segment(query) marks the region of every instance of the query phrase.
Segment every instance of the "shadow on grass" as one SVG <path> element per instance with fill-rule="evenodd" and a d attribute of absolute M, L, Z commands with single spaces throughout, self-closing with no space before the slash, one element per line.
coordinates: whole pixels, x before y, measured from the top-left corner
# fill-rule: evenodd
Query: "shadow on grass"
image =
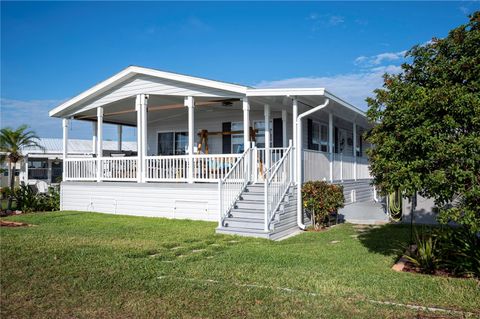
<path fill-rule="evenodd" d="M 374 227 L 366 227 L 359 232 L 358 236 L 358 240 L 371 252 L 388 256 L 395 255 L 399 255 L 403 253 L 410 239 L 410 228 L 408 225 L 390 224 Z"/>

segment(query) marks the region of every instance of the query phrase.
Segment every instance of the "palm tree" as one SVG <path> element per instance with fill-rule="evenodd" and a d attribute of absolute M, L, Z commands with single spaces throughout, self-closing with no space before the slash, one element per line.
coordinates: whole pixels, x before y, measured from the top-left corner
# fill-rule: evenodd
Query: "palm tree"
<path fill-rule="evenodd" d="M 15 172 L 16 163 L 23 158 L 22 149 L 29 147 L 37 147 L 43 150 L 45 148 L 39 144 L 39 138 L 34 131 L 29 130 L 27 125 L 22 125 L 16 129 L 8 127 L 0 129 L 0 152 L 5 156 L 9 163 L 11 170 L 9 185 L 11 190 L 14 188 Z M 13 196 L 9 195 L 8 201 L 7 210 L 11 210 Z"/>

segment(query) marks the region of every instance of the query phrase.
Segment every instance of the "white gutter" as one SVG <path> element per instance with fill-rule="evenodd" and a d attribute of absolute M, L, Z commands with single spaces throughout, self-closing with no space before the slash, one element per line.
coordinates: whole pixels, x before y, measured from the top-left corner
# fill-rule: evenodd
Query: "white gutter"
<path fill-rule="evenodd" d="M 302 168 L 303 164 L 301 158 L 303 148 L 302 141 L 302 122 L 301 120 L 305 117 L 322 109 L 328 105 L 331 100 L 327 98 L 323 104 L 319 105 L 308 111 L 303 113 L 297 117 L 296 122 L 297 135 L 296 148 L 296 173 L 297 195 L 297 224 L 299 228 L 304 229 L 306 228 L 302 221 L 302 194 L 301 190 L 302 184 Z"/>

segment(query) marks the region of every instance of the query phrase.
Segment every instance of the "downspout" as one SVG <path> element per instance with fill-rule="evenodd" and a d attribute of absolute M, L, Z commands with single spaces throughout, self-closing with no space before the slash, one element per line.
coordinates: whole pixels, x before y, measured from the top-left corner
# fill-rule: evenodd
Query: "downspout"
<path fill-rule="evenodd" d="M 306 228 L 302 220 L 302 194 L 301 190 L 302 184 L 302 170 L 303 164 L 301 160 L 303 147 L 302 142 L 302 119 L 307 116 L 320 110 L 327 106 L 329 104 L 330 100 L 327 98 L 323 104 L 319 105 L 308 111 L 303 113 L 297 117 L 296 122 L 297 135 L 296 148 L 296 173 L 297 195 L 297 224 L 302 230 Z"/>

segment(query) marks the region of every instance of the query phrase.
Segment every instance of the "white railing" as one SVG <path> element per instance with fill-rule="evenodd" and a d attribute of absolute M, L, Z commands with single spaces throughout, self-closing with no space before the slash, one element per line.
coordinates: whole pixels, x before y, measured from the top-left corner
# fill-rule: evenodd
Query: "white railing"
<path fill-rule="evenodd" d="M 220 215 L 219 222 L 219 226 L 222 227 L 226 218 L 245 188 L 249 181 L 249 163 L 252 152 L 250 147 L 239 157 L 230 170 L 218 183 L 219 197 L 219 211 Z"/>
<path fill-rule="evenodd" d="M 188 177 L 188 163 L 189 157 L 186 155 L 178 155 L 174 156 L 145 156 L 145 170 L 146 174 L 145 179 L 147 181 L 187 181 Z"/>
<path fill-rule="evenodd" d="M 340 180 L 350 180 L 355 179 L 355 171 L 354 173 L 355 167 L 354 169 L 355 163 L 355 157 L 346 155 L 340 154 L 341 167 L 342 167 L 341 173 Z"/>
<path fill-rule="evenodd" d="M 267 171 L 268 167 L 268 162 L 270 162 L 270 171 L 275 165 L 282 157 L 287 149 L 288 148 L 278 148 L 280 147 L 273 148 L 269 148 L 268 153 L 266 148 L 260 148 L 254 147 L 253 156 L 253 163 L 256 163 L 256 171 L 252 172 L 256 181 L 263 179 Z"/>
<path fill-rule="evenodd" d="M 292 166 L 293 160 L 292 161 L 293 154 L 291 145 L 284 153 L 280 160 L 279 160 L 271 174 L 267 172 L 264 185 L 264 199 L 265 203 L 264 207 L 265 211 L 264 218 L 265 231 L 269 231 L 271 223 L 275 217 L 275 213 L 278 209 L 292 182 L 292 174 L 293 168 Z"/>
<path fill-rule="evenodd" d="M 332 154 L 324 152 L 311 150 L 304 150 L 303 157 L 303 167 L 304 181 L 319 180 L 330 180 L 330 158 L 333 157 L 332 168 L 332 173 L 333 181 L 337 181 L 361 179 L 370 179 L 371 177 L 369 170 L 368 158 L 364 157 L 359 157 L 349 156 L 342 154 Z"/>
<path fill-rule="evenodd" d="M 194 155 L 193 164 L 194 162 L 193 179 L 195 181 L 202 181 L 206 182 L 213 181 L 217 181 L 224 178 L 227 174 L 232 168 L 237 161 L 243 154 L 210 154 L 208 155 Z"/>
<path fill-rule="evenodd" d="M 368 179 L 372 178 L 370 172 L 368 159 L 364 157 L 357 157 L 357 179 Z"/>
<path fill-rule="evenodd" d="M 138 157 L 103 157 L 99 159 L 100 163 L 100 180 L 111 181 L 133 181 L 137 180 L 138 166 Z"/>
<path fill-rule="evenodd" d="M 312 150 L 304 150 L 303 169 L 304 181 L 323 180 L 329 180 L 330 176 L 330 154 L 324 152 Z"/>
<path fill-rule="evenodd" d="M 64 162 L 65 180 L 78 181 L 86 180 L 84 181 L 93 180 L 97 180 L 97 171 L 98 159 L 94 158 L 67 158 Z"/>

